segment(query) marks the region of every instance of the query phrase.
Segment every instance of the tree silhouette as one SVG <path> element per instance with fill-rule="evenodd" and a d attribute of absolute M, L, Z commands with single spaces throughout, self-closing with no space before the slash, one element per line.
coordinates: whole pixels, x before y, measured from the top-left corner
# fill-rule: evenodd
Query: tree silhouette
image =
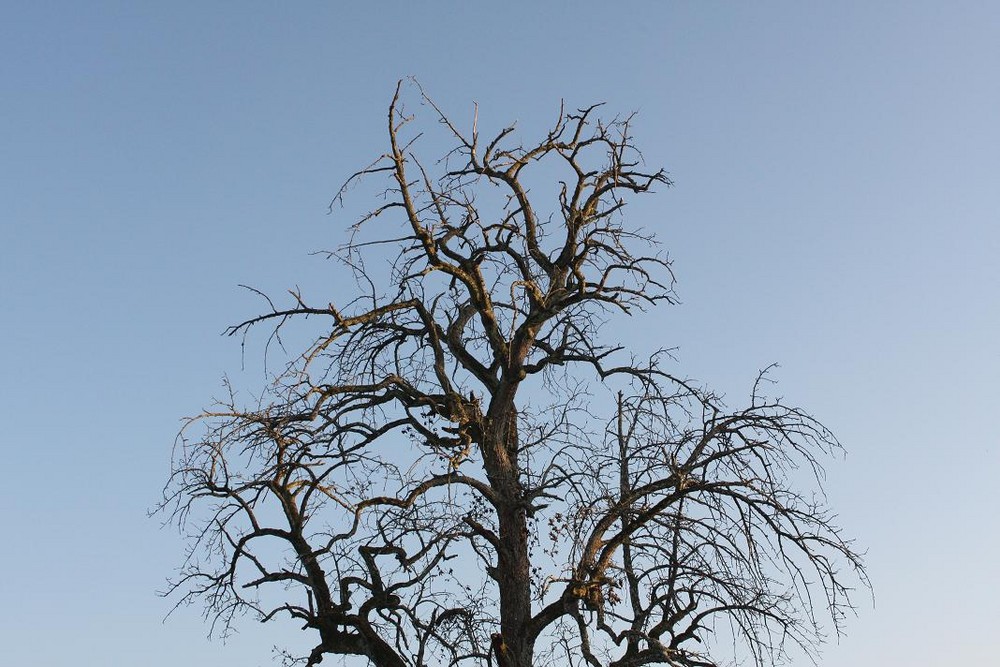
<path fill-rule="evenodd" d="M 451 139 L 451 150 L 436 162 L 421 161 L 400 84 L 388 109 L 388 151 L 349 179 L 334 202 L 359 182 L 388 182 L 376 206 L 353 225 L 348 240 L 333 256 L 352 269 L 356 283 L 336 290 L 336 303 L 311 304 L 296 291 L 288 308 L 275 307 L 228 330 L 235 336 L 264 324 L 277 336 L 292 321 L 316 322 L 319 333 L 251 408 L 232 397 L 186 424 L 162 506 L 191 537 L 191 552 L 171 591 L 183 602 L 202 598 L 213 623 L 226 627 L 245 610 L 266 621 L 291 616 L 315 635 L 315 649 L 300 661 L 312 666 L 331 654 L 361 656 L 379 667 L 438 665 L 718 666 L 735 663 L 770 664 L 794 645 L 813 653 L 828 630 L 839 632 L 853 583 L 867 584 L 859 555 L 836 527 L 823 503 L 821 459 L 840 448 L 834 436 L 805 411 L 768 396 L 763 372 L 742 409 L 730 410 L 710 391 L 669 371 L 674 361 L 663 351 L 644 359 L 608 341 L 605 324 L 673 301 L 673 276 L 652 235 L 625 224 L 627 199 L 670 184 L 664 171 L 646 171 L 630 134 L 630 116 L 601 121 L 598 106 L 560 112 L 551 130 L 538 143 L 518 144 L 513 126 L 481 140 L 476 122 L 464 133 L 419 90 L 413 94 Z"/>

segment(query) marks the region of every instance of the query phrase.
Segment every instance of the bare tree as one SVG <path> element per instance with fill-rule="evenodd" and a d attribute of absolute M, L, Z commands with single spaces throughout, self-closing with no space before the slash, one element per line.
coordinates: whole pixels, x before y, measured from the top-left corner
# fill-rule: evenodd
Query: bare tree
<path fill-rule="evenodd" d="M 293 320 L 318 321 L 320 333 L 251 408 L 232 398 L 192 420 L 182 433 L 163 506 L 191 536 L 191 552 L 172 591 L 183 601 L 203 599 L 209 616 L 224 627 L 247 610 L 265 621 L 289 616 L 315 635 L 315 649 L 300 661 L 312 666 L 328 655 L 360 656 L 378 667 L 467 664 L 518 667 L 547 664 L 628 667 L 657 663 L 687 667 L 774 663 L 795 645 L 812 654 L 829 631 L 840 632 L 853 584 L 867 585 L 859 555 L 832 522 L 823 502 L 821 459 L 840 448 L 834 436 L 808 413 L 767 395 L 767 374 L 761 374 L 745 407 L 731 411 L 711 392 L 668 371 L 673 360 L 663 351 L 642 360 L 601 337 L 604 323 L 673 301 L 673 276 L 651 235 L 625 225 L 626 200 L 670 183 L 664 171 L 647 171 L 631 139 L 629 116 L 600 121 L 597 106 L 570 112 L 562 108 L 551 130 L 537 143 L 518 144 L 513 126 L 482 140 L 476 122 L 464 133 L 419 90 L 414 96 L 439 122 L 453 149 L 436 162 L 421 162 L 399 86 L 388 109 L 388 152 L 350 178 L 334 202 L 359 182 L 387 182 L 379 204 L 353 226 L 347 243 L 331 256 L 347 264 L 358 278 L 346 303 L 311 304 L 296 291 L 288 308 L 275 307 L 228 330 L 238 336 L 261 324 L 279 336 Z"/>

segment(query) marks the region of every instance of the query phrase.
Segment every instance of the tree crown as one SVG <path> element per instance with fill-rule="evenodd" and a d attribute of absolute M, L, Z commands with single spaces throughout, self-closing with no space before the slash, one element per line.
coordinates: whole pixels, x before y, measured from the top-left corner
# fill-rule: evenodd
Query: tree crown
<path fill-rule="evenodd" d="M 545 664 L 717 666 L 734 659 L 764 665 L 781 657 L 789 644 L 813 652 L 828 626 L 839 632 L 853 581 L 866 582 L 859 555 L 832 522 L 821 495 L 822 458 L 841 446 L 809 413 L 766 395 L 767 375 L 762 373 L 745 408 L 731 411 L 715 394 L 668 371 L 663 351 L 642 360 L 602 337 L 602 323 L 673 300 L 673 275 L 652 236 L 627 224 L 627 200 L 670 183 L 664 171 L 647 171 L 630 135 L 631 115 L 601 121 L 598 106 L 560 111 L 551 130 L 536 143 L 518 144 L 513 126 L 481 139 L 477 121 L 464 133 L 420 90 L 416 93 L 449 136 L 453 147 L 436 163 L 421 161 L 400 84 L 388 109 L 388 151 L 348 179 L 335 204 L 358 182 L 385 182 L 379 203 L 352 226 L 347 244 L 334 253 L 356 276 L 353 298 L 314 305 L 296 291 L 288 308 L 275 307 L 228 330 L 238 336 L 263 323 L 277 333 L 290 319 L 319 318 L 321 331 L 255 407 L 241 407 L 234 398 L 191 420 L 183 434 L 163 506 L 192 534 L 192 553 L 174 589 L 182 600 L 202 598 L 211 616 L 225 624 L 247 609 L 267 620 L 290 615 L 316 634 L 315 649 L 301 660 L 311 665 L 332 654 L 361 656 L 379 667 L 474 664 L 520 667 Z M 812 492 L 798 492 L 803 469 L 813 477 Z"/>

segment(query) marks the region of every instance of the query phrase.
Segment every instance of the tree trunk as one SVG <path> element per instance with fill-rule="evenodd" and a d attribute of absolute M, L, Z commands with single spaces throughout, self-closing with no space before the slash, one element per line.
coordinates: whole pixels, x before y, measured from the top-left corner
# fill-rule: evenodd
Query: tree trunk
<path fill-rule="evenodd" d="M 528 667 L 532 664 L 533 644 L 526 636 L 526 628 L 531 616 L 530 568 L 526 506 L 523 487 L 519 478 L 517 412 L 511 402 L 502 408 L 491 412 L 483 450 L 486 471 L 497 498 L 496 506 L 500 541 L 496 571 L 493 575 L 499 589 L 501 626 L 499 637 L 494 637 L 493 650 L 499 667 Z"/>

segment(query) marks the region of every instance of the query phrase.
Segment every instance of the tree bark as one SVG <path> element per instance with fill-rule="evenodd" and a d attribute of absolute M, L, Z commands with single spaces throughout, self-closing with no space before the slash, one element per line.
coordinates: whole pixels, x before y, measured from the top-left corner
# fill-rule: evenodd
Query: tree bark
<path fill-rule="evenodd" d="M 531 616 L 530 565 L 525 492 L 519 478 L 517 412 L 512 401 L 508 400 L 489 414 L 483 450 L 485 465 L 490 482 L 495 492 L 500 544 L 497 556 L 497 565 L 493 577 L 497 583 L 500 600 L 500 642 L 494 641 L 494 651 L 497 663 L 503 667 L 531 667 L 534 641 L 528 637 L 526 629 Z"/>

